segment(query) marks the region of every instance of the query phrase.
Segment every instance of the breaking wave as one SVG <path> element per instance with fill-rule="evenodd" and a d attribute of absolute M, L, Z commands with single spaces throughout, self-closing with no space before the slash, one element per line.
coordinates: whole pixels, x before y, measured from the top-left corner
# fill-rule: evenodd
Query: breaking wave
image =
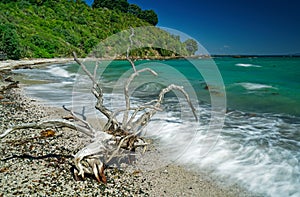
<path fill-rule="evenodd" d="M 251 64 L 240 63 L 236 63 L 238 64 L 234 64 L 237 66 L 242 67 L 261 67 L 263 66 Z"/>

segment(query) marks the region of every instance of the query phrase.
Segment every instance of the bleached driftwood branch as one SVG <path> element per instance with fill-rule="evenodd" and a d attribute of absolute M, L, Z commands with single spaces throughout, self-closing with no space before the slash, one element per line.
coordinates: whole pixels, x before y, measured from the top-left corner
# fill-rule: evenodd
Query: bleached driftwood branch
<path fill-rule="evenodd" d="M 132 124 L 132 120 L 130 120 L 128 124 L 132 127 L 132 130 L 140 130 L 144 128 L 149 122 L 149 121 L 151 118 L 158 110 L 155 109 L 161 108 L 160 107 L 163 101 L 164 97 L 165 94 L 173 90 L 177 90 L 179 91 L 185 96 L 186 100 L 190 107 L 194 116 L 196 121 L 198 121 L 198 118 L 196 114 L 196 111 L 187 93 L 183 88 L 183 87 L 172 84 L 167 87 L 161 90 L 157 100 L 154 100 L 150 102 L 155 102 L 157 103 L 153 104 L 154 109 L 148 112 L 146 112 L 142 115 L 134 122 Z"/>
<path fill-rule="evenodd" d="M 19 125 L 14 126 L 8 129 L 0 135 L 0 138 L 2 138 L 9 134 L 10 133 L 17 130 L 32 128 L 33 129 L 45 129 L 53 126 L 54 125 L 59 128 L 63 127 L 67 127 L 71 129 L 77 130 L 85 134 L 89 137 L 94 137 L 94 132 L 88 128 L 81 126 L 67 120 L 59 119 L 53 119 L 51 120 L 44 120 L 37 123 L 30 123 Z"/>
<path fill-rule="evenodd" d="M 131 35 L 129 37 L 130 44 L 127 49 L 126 54 L 126 58 L 130 63 L 134 71 L 135 72 L 136 72 L 136 68 L 134 63 L 130 57 L 129 54 L 130 54 L 130 50 L 133 45 L 133 41 L 132 38 L 134 35 L 134 29 L 131 27 L 130 26 L 131 31 Z"/>
<path fill-rule="evenodd" d="M 128 114 L 130 107 L 130 100 L 129 91 L 129 87 L 131 83 L 134 79 L 136 77 L 140 74 L 140 73 L 145 72 L 147 71 L 151 73 L 152 75 L 157 76 L 157 73 L 151 69 L 149 68 L 145 68 L 134 72 L 128 79 L 125 84 L 124 89 L 124 94 L 125 98 L 126 108 L 127 109 L 124 114 L 123 119 L 122 125 L 126 125 L 127 120 L 128 118 Z"/>
<path fill-rule="evenodd" d="M 119 127 L 119 123 L 118 122 L 115 118 L 111 118 L 112 116 L 112 111 L 111 111 L 103 105 L 103 91 L 99 84 L 96 80 L 95 76 L 96 74 L 96 70 L 94 70 L 94 75 L 93 75 L 88 71 L 86 67 L 77 57 L 76 53 L 74 52 L 73 51 L 74 60 L 80 65 L 82 69 L 88 76 L 91 80 L 93 84 L 92 91 L 93 95 L 96 97 L 97 101 L 95 108 L 98 110 L 109 119 L 111 119 L 112 130 L 113 129 L 115 129 Z M 97 62 L 95 67 L 98 67 L 98 63 Z"/>
<path fill-rule="evenodd" d="M 92 142 L 88 144 L 74 155 L 74 162 L 75 166 L 74 173 L 76 179 L 84 178 L 86 173 L 93 174 L 97 180 L 106 183 L 106 178 L 104 172 L 104 164 L 109 162 L 114 158 L 119 156 L 123 157 L 122 150 L 134 151 L 138 147 L 144 147 L 148 145 L 139 135 L 144 128 L 145 128 L 154 114 L 158 111 L 162 111 L 161 107 L 165 94 L 171 91 L 178 91 L 182 93 L 187 101 L 196 120 L 197 121 L 196 111 L 187 93 L 183 87 L 172 84 L 161 90 L 157 99 L 151 101 L 135 107 L 130 106 L 131 101 L 130 100 L 129 88 L 133 80 L 143 72 L 148 72 L 154 76 L 158 75 L 155 71 L 149 68 L 138 70 L 136 68 L 133 61 L 129 57 L 130 50 L 133 43 L 132 38 L 135 34 L 132 28 L 132 32 L 129 37 L 130 45 L 127 50 L 126 58 L 132 66 L 133 72 L 127 80 L 124 86 L 125 106 L 126 107 L 113 111 L 104 106 L 104 102 L 103 91 L 99 83 L 96 78 L 98 63 L 96 63 L 93 73 L 89 72 L 84 63 L 81 62 L 77 57 L 76 53 L 73 53 L 74 59 L 80 66 L 92 82 L 92 87 L 91 91 L 97 100 L 95 108 L 104 115 L 108 119 L 102 131 L 97 130 L 89 124 L 83 114 L 81 118 L 74 112 L 64 107 L 71 115 L 74 121 L 64 120 L 65 119 L 46 120 L 36 123 L 31 123 L 14 126 L 1 133 L 0 138 L 4 137 L 13 131 L 27 128 L 42 129 L 52 127 L 67 127 L 81 132 L 91 139 Z M 123 115 L 122 122 L 118 122 L 116 115 Z"/>

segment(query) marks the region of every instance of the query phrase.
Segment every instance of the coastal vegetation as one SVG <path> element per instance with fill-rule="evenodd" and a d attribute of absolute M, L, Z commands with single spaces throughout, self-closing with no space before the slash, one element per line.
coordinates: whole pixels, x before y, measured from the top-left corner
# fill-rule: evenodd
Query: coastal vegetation
<path fill-rule="evenodd" d="M 139 6 L 129 3 L 125 0 L 114 1 L 115 6 L 111 7 L 108 6 L 110 1 L 101 1 L 106 3 L 104 6 L 96 3 L 100 1 L 95 1 L 92 7 L 87 5 L 84 1 L 78 0 L 74 1 L 64 0 L 17 0 L 11 1 L 5 0 L 0 2 L 0 54 L 4 55 L 9 59 L 32 58 L 70 57 L 74 51 L 81 57 L 87 56 L 98 43 L 112 35 L 132 27 L 152 26 L 157 24 L 157 14 L 152 10 L 142 10 Z M 158 49 L 151 48 L 151 42 L 146 48 L 134 52 L 141 56 L 146 54 L 156 56 L 167 56 L 186 55 L 190 54 L 185 43 L 181 42 L 180 38 L 170 34 L 156 27 L 159 36 L 161 40 L 166 40 L 170 50 Z M 119 3 L 117 7 L 115 3 Z"/>
<path fill-rule="evenodd" d="M 155 26 L 158 22 L 158 17 L 156 13 L 152 10 L 142 10 L 138 5 L 134 4 L 130 4 L 126 1 L 128 0 L 94 0 L 93 4 L 92 5 L 93 8 L 105 8 L 113 10 L 116 10 L 124 13 L 128 13 L 132 14 L 137 17 Z"/>
<path fill-rule="evenodd" d="M 184 41 L 185 47 L 186 45 L 186 50 L 188 51 L 189 55 L 191 55 L 195 54 L 195 53 L 198 49 L 198 45 L 196 41 L 192 39 L 186 39 L 188 40 Z"/>

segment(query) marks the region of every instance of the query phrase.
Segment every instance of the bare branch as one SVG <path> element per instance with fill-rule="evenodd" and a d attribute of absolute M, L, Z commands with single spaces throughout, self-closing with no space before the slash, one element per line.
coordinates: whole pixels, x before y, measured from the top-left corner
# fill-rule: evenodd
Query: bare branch
<path fill-rule="evenodd" d="M 93 75 L 88 71 L 86 67 L 77 57 L 76 53 L 74 52 L 73 51 L 73 56 L 75 61 L 80 65 L 83 70 L 88 76 L 91 80 L 92 80 L 93 84 L 98 84 L 95 79 Z"/>
<path fill-rule="evenodd" d="M 172 91 L 173 90 L 177 90 L 179 91 L 185 96 L 186 100 L 190 107 L 194 116 L 196 121 L 198 121 L 198 116 L 197 118 L 196 110 L 193 105 L 190 99 L 188 94 L 187 93 L 183 88 L 182 86 L 179 86 L 177 85 L 172 84 L 170 85 L 166 88 L 163 89 L 159 95 L 159 98 L 157 102 L 158 108 L 162 102 L 163 99 L 165 94 L 168 92 Z"/>
<path fill-rule="evenodd" d="M 113 158 L 114 158 L 119 151 L 121 147 L 125 140 L 133 136 L 134 136 L 134 134 L 130 134 L 132 135 L 129 135 L 123 138 L 120 142 L 117 148 L 111 155 L 108 160 L 105 161 L 105 163 L 107 163 Z"/>
<path fill-rule="evenodd" d="M 146 112 L 141 116 L 134 122 L 132 124 L 132 130 L 137 132 L 138 131 L 149 123 L 150 118 L 158 111 L 155 110 L 150 111 L 152 112 Z"/>
<path fill-rule="evenodd" d="M 95 80 L 97 76 L 97 71 L 99 64 L 99 63 L 97 60 L 95 65 L 93 77 Z"/>
<path fill-rule="evenodd" d="M 38 123 L 30 123 L 19 125 L 14 126 L 8 129 L 3 133 L 0 136 L 1 139 L 10 133 L 16 130 L 32 128 L 33 129 L 45 129 L 51 127 L 67 127 L 76 130 L 76 129 L 81 132 L 92 138 L 94 137 L 94 135 L 93 131 L 90 130 L 81 126 L 77 125 L 73 122 L 61 119 L 55 119 L 51 120 L 45 120 Z"/>
<path fill-rule="evenodd" d="M 124 94 L 125 98 L 126 106 L 127 111 L 124 112 L 123 121 L 122 120 L 122 125 L 125 125 L 127 121 L 128 117 L 128 111 L 130 108 L 130 103 L 129 90 L 129 86 L 136 76 L 137 77 L 140 73 L 145 72 L 147 71 L 151 73 L 152 75 L 157 76 L 157 73 L 151 69 L 149 68 L 145 68 L 140 70 L 139 70 L 135 72 L 130 76 L 126 82 L 125 86 L 124 87 Z"/>
<path fill-rule="evenodd" d="M 112 111 L 111 111 L 103 105 L 103 93 L 102 89 L 99 84 L 96 80 L 94 76 L 88 71 L 86 67 L 77 57 L 76 53 L 74 52 L 73 51 L 74 60 L 80 65 L 83 70 L 89 77 L 92 80 L 93 84 L 92 92 L 97 99 L 97 104 L 96 102 L 95 108 L 101 112 L 101 113 L 107 117 L 107 119 L 111 119 L 112 113 Z M 115 128 L 119 127 L 119 124 L 117 120 L 116 119 L 112 119 L 112 126 Z"/>
<path fill-rule="evenodd" d="M 82 123 L 90 130 L 91 130 L 91 133 L 92 131 L 94 135 L 96 131 L 95 130 L 88 122 L 78 117 L 73 111 L 68 109 L 64 106 L 63 107 L 64 109 L 70 112 L 70 113 L 73 117 L 75 121 L 76 120 Z"/>
<path fill-rule="evenodd" d="M 134 35 L 134 29 L 131 27 L 130 26 L 131 31 L 131 35 L 129 36 L 130 44 L 127 49 L 126 54 L 126 58 L 130 63 L 134 71 L 135 73 L 136 71 L 135 65 L 134 63 L 129 56 L 130 50 L 133 45 L 133 41 L 132 38 Z"/>
<path fill-rule="evenodd" d="M 185 97 L 191 109 L 196 121 L 198 121 L 198 118 L 196 114 L 196 111 L 192 103 L 191 102 L 189 97 L 185 90 L 184 91 L 183 87 L 172 84 L 162 90 L 161 91 L 159 95 L 159 97 L 157 101 L 154 105 L 156 108 L 159 108 L 162 102 L 163 102 L 164 96 L 167 92 L 169 92 L 173 90 L 177 90 L 181 92 Z M 141 116 L 136 121 L 132 123 L 133 127 L 132 129 L 137 131 L 143 128 L 148 124 L 150 119 L 157 111 L 156 110 L 152 110 L 150 111 L 145 113 Z"/>
<path fill-rule="evenodd" d="M 107 163 L 109 163 L 110 162 L 112 158 L 116 157 L 117 154 L 120 150 L 124 144 L 125 140 L 132 140 L 132 147 L 130 147 L 134 149 L 141 146 L 145 146 L 149 144 L 148 143 L 136 144 L 135 142 L 139 140 L 144 142 L 145 141 L 141 139 L 136 137 L 138 135 L 136 134 L 131 134 L 126 136 L 119 142 L 118 146 L 108 159 L 104 162 Z M 129 149 L 128 144 L 131 144 L 129 143 L 127 141 L 125 146 Z M 131 138 L 133 139 L 130 139 Z"/>
<path fill-rule="evenodd" d="M 150 105 L 142 105 L 144 106 L 140 106 L 135 108 L 123 109 L 119 109 L 113 113 L 113 116 L 112 114 L 111 118 L 115 118 L 116 116 L 122 112 L 125 112 L 134 111 L 132 116 L 129 121 L 126 124 L 122 125 L 122 129 L 126 130 L 130 130 L 131 129 L 126 126 L 129 125 L 130 125 L 130 120 L 131 120 L 131 123 L 132 122 L 131 118 L 132 119 L 134 119 L 138 112 L 142 111 L 146 109 L 153 109 L 157 111 L 162 111 L 162 109 L 158 108 L 154 107 L 156 106 Z M 104 130 L 108 130 L 111 125 L 111 123 L 112 119 L 109 119 L 104 128 Z"/>
<path fill-rule="evenodd" d="M 162 111 L 162 109 L 154 106 L 152 105 L 143 105 L 145 106 L 140 106 L 137 108 L 135 110 L 129 120 L 124 127 L 126 129 L 128 129 L 128 126 L 131 130 L 132 128 L 132 123 L 138 113 L 139 112 L 140 112 L 146 109 L 152 109 L 156 111 Z"/>

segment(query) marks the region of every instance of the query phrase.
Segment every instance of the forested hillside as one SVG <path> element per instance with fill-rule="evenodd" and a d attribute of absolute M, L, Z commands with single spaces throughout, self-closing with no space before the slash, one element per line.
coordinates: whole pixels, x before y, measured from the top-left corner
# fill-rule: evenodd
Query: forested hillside
<path fill-rule="evenodd" d="M 131 5 L 131 12 L 122 12 L 118 10 L 97 6 L 91 7 L 85 4 L 85 2 L 78 0 L 74 1 L 64 0 L 25 0 L 5 1 L 0 1 L 0 55 L 5 56 L 10 59 L 17 59 L 26 57 L 31 58 L 69 57 L 74 50 L 79 56 L 83 57 L 90 53 L 91 49 L 97 45 L 102 40 L 116 33 L 131 27 L 147 26 L 152 25 L 148 22 L 140 18 L 145 16 L 138 17 L 134 14 Z M 183 55 L 187 54 L 184 44 L 180 42 L 178 37 L 171 36 L 175 45 L 179 46 L 181 49 L 180 53 Z M 159 55 L 170 55 L 170 53 L 162 52 L 158 50 Z M 168 33 L 164 32 L 161 36 L 171 37 Z"/>

